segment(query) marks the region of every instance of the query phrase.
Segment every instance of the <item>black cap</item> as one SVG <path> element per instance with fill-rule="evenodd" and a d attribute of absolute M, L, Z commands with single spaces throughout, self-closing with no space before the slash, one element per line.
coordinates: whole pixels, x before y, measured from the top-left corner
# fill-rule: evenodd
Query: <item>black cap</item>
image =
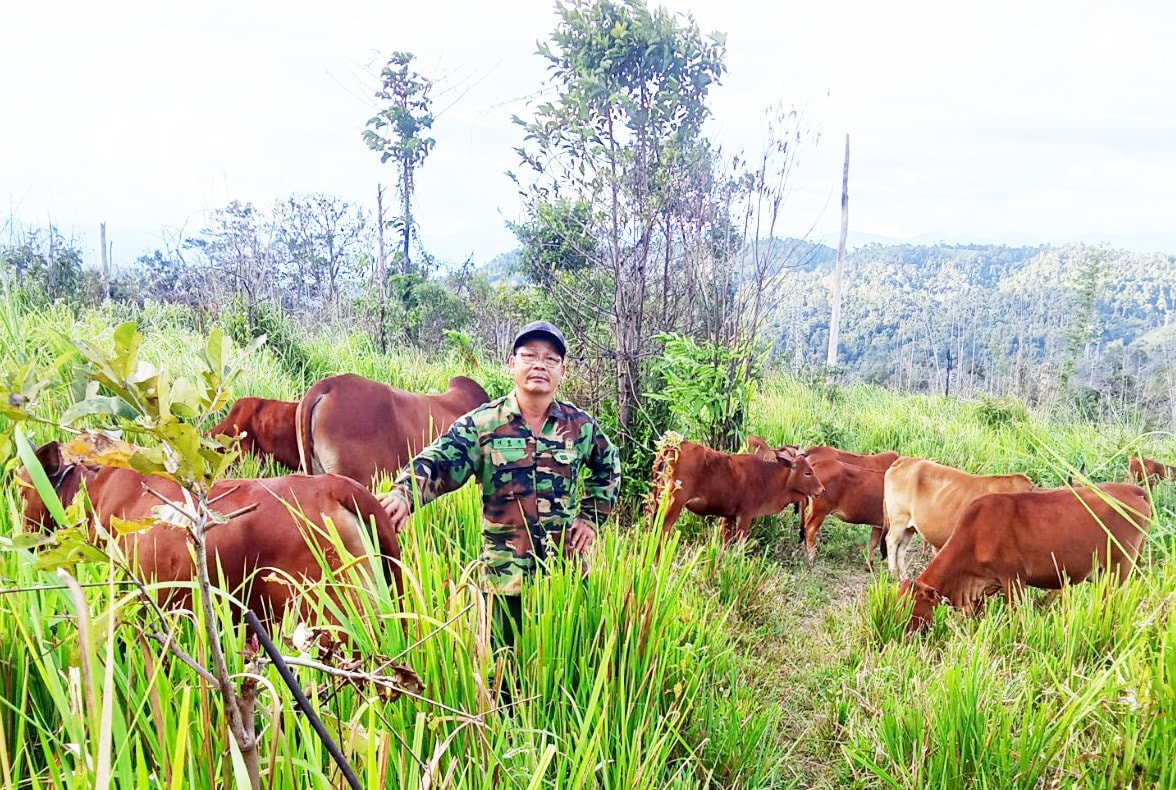
<path fill-rule="evenodd" d="M 560 330 L 550 323 L 543 321 L 534 321 L 525 325 L 516 336 L 512 345 L 512 355 L 519 346 L 532 339 L 543 339 L 553 343 L 557 348 L 561 357 L 566 356 L 566 342 Z"/>

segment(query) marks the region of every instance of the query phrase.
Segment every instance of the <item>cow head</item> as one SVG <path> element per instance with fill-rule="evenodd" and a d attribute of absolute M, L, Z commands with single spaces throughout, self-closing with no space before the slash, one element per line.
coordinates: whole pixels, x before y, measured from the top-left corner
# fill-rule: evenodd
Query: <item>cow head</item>
<path fill-rule="evenodd" d="M 802 453 L 790 457 L 786 454 L 777 450 L 777 462 L 786 465 L 791 465 L 793 471 L 789 482 L 802 494 L 815 498 L 823 497 L 825 491 L 825 487 L 813 469 L 806 455 Z"/>
<path fill-rule="evenodd" d="M 908 634 L 924 630 L 929 624 L 932 618 L 934 610 L 940 603 L 945 603 L 946 599 L 935 589 L 917 580 L 906 579 L 900 583 L 898 595 L 900 600 L 908 597 L 913 598 L 913 609 L 906 628 Z"/>
<path fill-rule="evenodd" d="M 817 498 L 824 495 L 824 488 L 804 453 L 796 452 L 795 448 L 786 445 L 782 448 L 772 448 L 764 440 L 754 436 L 748 436 L 747 443 L 752 453 L 763 460 L 775 464 L 785 470 L 786 479 L 783 488 L 803 497 Z"/>
<path fill-rule="evenodd" d="M 25 468 L 21 468 L 17 475 L 17 483 L 23 503 L 26 524 L 35 529 L 53 528 L 54 521 Z M 60 491 L 63 482 L 73 469 L 74 465 L 65 463 L 59 442 L 54 441 L 37 448 L 36 457 L 54 489 Z"/>

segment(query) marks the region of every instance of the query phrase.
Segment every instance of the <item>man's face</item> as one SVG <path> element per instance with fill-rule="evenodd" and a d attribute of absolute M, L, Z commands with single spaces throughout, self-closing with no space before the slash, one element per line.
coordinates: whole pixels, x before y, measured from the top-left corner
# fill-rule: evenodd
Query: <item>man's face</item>
<path fill-rule="evenodd" d="M 532 395 L 553 395 L 567 370 L 556 346 L 549 341 L 538 339 L 530 340 L 516 348 L 508 361 L 508 370 L 513 378 L 517 390 Z"/>

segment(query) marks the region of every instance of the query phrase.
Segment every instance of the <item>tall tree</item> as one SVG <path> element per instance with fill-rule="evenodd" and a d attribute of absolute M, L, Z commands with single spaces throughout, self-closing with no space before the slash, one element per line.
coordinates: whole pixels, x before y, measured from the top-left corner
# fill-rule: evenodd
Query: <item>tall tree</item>
<path fill-rule="evenodd" d="M 424 133 L 432 127 L 431 96 L 432 82 L 411 68 L 415 55 L 407 52 L 393 52 L 381 73 L 382 86 L 375 97 L 389 104 L 369 120 L 362 134 L 368 147 L 381 154 L 381 164 L 393 159 L 402 214 L 391 221 L 398 227 L 401 237 L 401 274 L 414 274 L 410 255 L 414 224 L 412 206 L 416 172 L 422 165 L 436 142 Z"/>
<path fill-rule="evenodd" d="M 532 121 L 515 120 L 526 129 L 526 141 L 519 151 L 522 163 L 535 177 L 524 189 L 538 217 L 538 207 L 564 199 L 593 206 L 590 233 L 600 239 L 594 260 L 607 274 L 612 288 L 611 303 L 606 308 L 613 332 L 618 415 L 623 433 L 630 433 L 641 390 L 641 357 L 652 344 L 646 313 L 657 224 L 672 193 L 669 176 L 674 160 L 697 137 L 708 112 L 706 100 L 710 87 L 722 76 L 725 46 L 721 35 L 703 36 L 691 16 L 675 16 L 661 8 L 652 13 L 642 0 L 560 0 L 556 5 L 558 21 L 550 42 L 541 44 L 538 53 L 548 61 L 555 98 L 536 107 Z"/>

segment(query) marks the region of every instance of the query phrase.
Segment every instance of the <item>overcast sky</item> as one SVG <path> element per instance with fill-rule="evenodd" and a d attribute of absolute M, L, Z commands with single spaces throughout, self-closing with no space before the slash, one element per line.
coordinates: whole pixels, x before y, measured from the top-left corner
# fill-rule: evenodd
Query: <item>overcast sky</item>
<path fill-rule="evenodd" d="M 9 222 L 54 223 L 93 246 L 98 222 L 106 221 L 121 263 L 154 244 L 164 228 L 199 229 L 205 213 L 238 198 L 266 208 L 289 193 L 324 192 L 373 207 L 376 183 L 393 184 L 393 172 L 363 145 L 359 131 L 373 113 L 378 70 L 393 49 L 415 52 L 417 69 L 436 80 L 435 149 L 418 175 L 417 215 L 426 247 L 441 259 L 485 261 L 515 245 L 503 221 L 519 219 L 520 203 L 504 171 L 516 168 L 520 135 L 509 116 L 525 116 L 544 85 L 544 62 L 534 52 L 555 26 L 554 4 L 541 0 L 422 2 L 125 2 L 107 3 L 39 1 L 8 4 L 0 53 L 0 242 L 7 243 Z M 1137 250 L 1176 252 L 1176 3 L 1003 0 L 983 2 L 669 0 L 670 10 L 692 13 L 702 30 L 727 34 L 727 75 L 711 95 L 708 134 L 730 151 L 758 152 L 764 140 L 763 110 L 774 102 L 799 107 L 821 140 L 802 153 L 783 231 L 835 245 L 839 226 L 839 191 L 845 134 L 851 135 L 850 225 L 854 240 L 1029 244 L 1081 241 Z"/>

